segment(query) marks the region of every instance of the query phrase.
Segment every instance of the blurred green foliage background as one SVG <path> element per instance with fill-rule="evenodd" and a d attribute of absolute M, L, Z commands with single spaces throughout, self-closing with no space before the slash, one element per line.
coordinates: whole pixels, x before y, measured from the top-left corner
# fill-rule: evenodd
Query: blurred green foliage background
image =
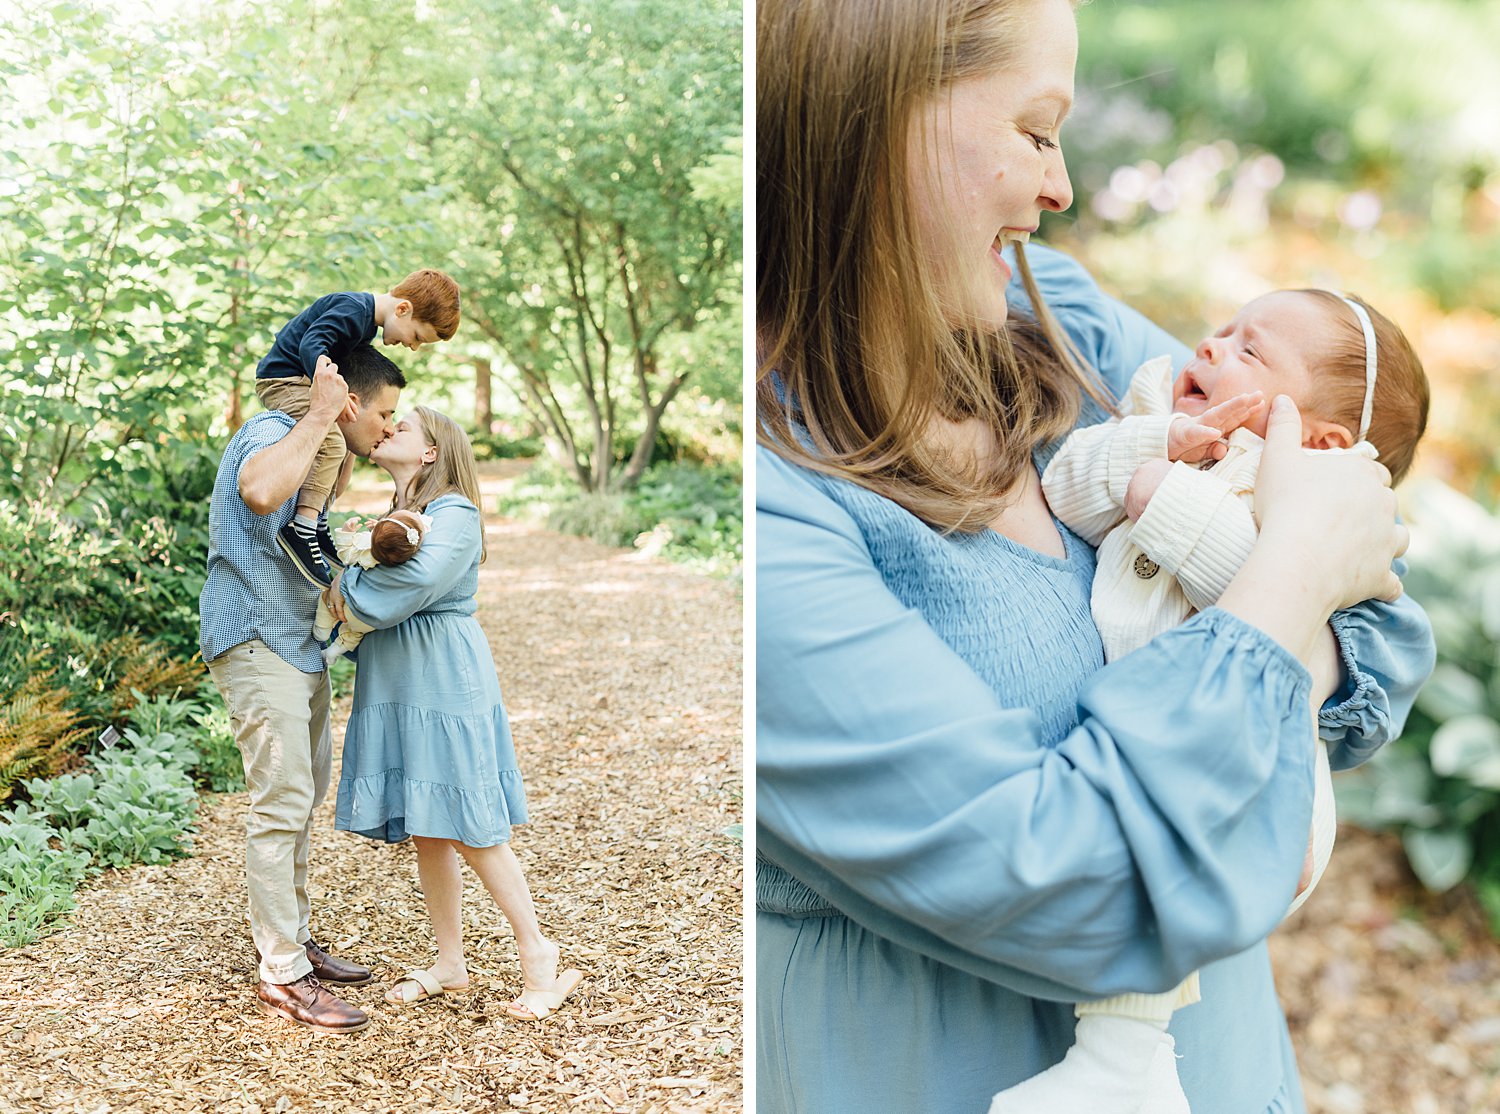
<path fill-rule="evenodd" d="M 1106 287 L 1189 343 L 1209 334 L 1249 299 L 1274 288 L 1313 285 L 1357 292 L 1401 325 L 1422 358 L 1434 391 L 1429 427 L 1401 500 L 1413 534 L 1407 590 L 1430 610 L 1438 640 L 1439 666 L 1401 739 L 1358 772 L 1338 779 L 1343 816 L 1369 826 L 1399 830 L 1415 873 L 1434 891 L 1468 881 L 1500 931 L 1500 648 L 1500 534 L 1493 514 L 1500 502 L 1500 60 L 1500 5 L 1479 0 L 1268 0 L 1223 5 L 1191 0 L 1095 1 L 1081 6 L 1077 101 L 1062 138 L 1077 197 L 1068 213 L 1045 215 L 1042 235 L 1085 261 Z"/>

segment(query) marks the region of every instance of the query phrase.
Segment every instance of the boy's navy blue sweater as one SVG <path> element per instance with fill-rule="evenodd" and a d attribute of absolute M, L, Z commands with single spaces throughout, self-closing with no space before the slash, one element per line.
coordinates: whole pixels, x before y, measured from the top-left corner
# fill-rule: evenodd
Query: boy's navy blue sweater
<path fill-rule="evenodd" d="M 343 365 L 349 352 L 374 338 L 377 329 L 374 318 L 375 296 L 369 293 L 339 292 L 323 296 L 283 327 L 277 335 L 271 349 L 257 367 L 256 378 L 285 378 L 299 376 L 313 377 L 319 355 L 326 354 L 335 364 Z"/>

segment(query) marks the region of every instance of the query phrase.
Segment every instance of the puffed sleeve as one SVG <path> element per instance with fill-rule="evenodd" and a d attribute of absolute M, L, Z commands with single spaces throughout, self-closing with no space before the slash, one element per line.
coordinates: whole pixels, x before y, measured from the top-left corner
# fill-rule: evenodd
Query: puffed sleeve
<path fill-rule="evenodd" d="M 1274 928 L 1295 888 L 1311 816 L 1314 748 L 1308 745 L 1308 673 L 1266 635 L 1223 611 L 1207 611 L 1094 675 L 1078 696 L 1079 725 L 1055 746 L 1043 745 L 1033 711 L 1003 702 L 927 624 L 886 589 L 854 520 L 806 474 L 762 449 L 757 466 L 757 834 L 759 850 L 858 922 L 905 946 L 1033 996 L 1065 1000 L 1135 991 L 1165 991 L 1203 964 L 1247 948 Z"/>
<path fill-rule="evenodd" d="M 1371 600 L 1336 614 L 1330 619 L 1346 674 L 1342 687 L 1320 708 L 1320 734 L 1330 745 L 1330 762 L 1335 770 L 1356 766 L 1401 732 L 1419 689 L 1435 664 L 1435 645 L 1429 620 L 1418 604 L 1405 595 L 1393 602 Z M 1035 243 L 1025 250 L 1040 293 L 1085 357 L 1116 393 L 1145 358 L 1167 354 L 1178 371 L 1191 356 L 1190 349 L 1133 309 L 1104 293 L 1084 268 L 1065 254 Z M 1006 291 L 1012 305 L 1025 305 L 1025 295 L 1017 278 Z M 1394 566 L 1398 576 L 1405 573 L 1405 564 L 1399 561 Z"/>
<path fill-rule="evenodd" d="M 1334 770 L 1349 769 L 1368 759 L 1381 746 L 1400 735 L 1421 686 L 1432 673 L 1437 655 L 1430 621 L 1421 607 L 1406 594 L 1392 603 L 1372 599 L 1330 617 L 1345 670 L 1343 686 L 1323 705 L 1319 715 L 1319 733 L 1329 744 L 1330 763 Z M 1406 562 L 1398 560 L 1394 567 L 1399 577 L 1406 573 Z"/>
<path fill-rule="evenodd" d="M 395 626 L 445 596 L 460 578 L 467 574 L 481 549 L 479 512 L 468 500 L 446 497 L 430 506 L 427 513 L 434 519 L 416 555 L 403 564 L 365 569 L 353 565 L 342 573 L 341 592 L 352 613 L 376 630 Z"/>

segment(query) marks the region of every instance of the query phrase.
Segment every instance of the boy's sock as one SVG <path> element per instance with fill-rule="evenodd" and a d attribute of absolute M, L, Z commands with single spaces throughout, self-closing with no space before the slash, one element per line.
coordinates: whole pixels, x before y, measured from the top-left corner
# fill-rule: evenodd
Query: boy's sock
<path fill-rule="evenodd" d="M 327 525 L 326 517 L 320 516 L 316 521 L 316 543 L 320 553 L 330 570 L 341 570 L 346 566 L 340 558 L 335 544 Z"/>
<path fill-rule="evenodd" d="M 1148 1085 L 1159 1080 L 1162 1093 L 1169 1094 L 1176 1079 L 1175 1058 L 1168 1049 L 1171 1062 L 1154 1065 L 1160 1046 L 1172 1040 L 1165 1032 L 1166 1019 L 1159 1022 L 1117 1015 L 1087 1013 L 1079 1018 L 1074 1043 L 1060 1063 L 994 1096 L 988 1114 L 1171 1114 L 1177 1107 L 1147 1107 Z M 1187 1110 L 1184 1098 L 1181 1111 Z"/>
<path fill-rule="evenodd" d="M 293 516 L 291 523 L 294 530 L 311 546 L 317 546 L 317 521 L 315 516 L 309 520 L 299 513 Z"/>

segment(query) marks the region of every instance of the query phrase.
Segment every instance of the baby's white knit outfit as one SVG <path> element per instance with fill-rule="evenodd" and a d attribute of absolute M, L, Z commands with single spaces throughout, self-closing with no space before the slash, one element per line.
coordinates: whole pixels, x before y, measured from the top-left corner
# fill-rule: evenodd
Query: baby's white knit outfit
<path fill-rule="evenodd" d="M 1225 458 L 1207 467 L 1175 462 L 1135 523 L 1124 516 L 1125 493 L 1137 469 L 1149 461 L 1166 459 L 1169 426 L 1188 416 L 1172 413 L 1172 361 L 1166 355 L 1146 362 L 1135 373 L 1121 408 L 1124 416 L 1072 432 L 1051 461 L 1042 478 L 1044 493 L 1055 516 L 1098 550 L 1091 604 L 1107 661 L 1114 661 L 1216 603 L 1255 545 L 1254 487 L 1265 441 L 1244 427 L 1229 434 Z M 1108 1020 L 1122 1037 L 1130 1031 L 1123 1018 L 1149 1022 L 1162 1031 L 1155 1054 L 1172 1059 L 1172 1039 L 1163 1032 L 1173 1010 L 1200 1000 L 1197 971 L 1165 994 L 1129 994 L 1078 1005 L 1079 1039 L 1064 1063 L 997 1096 L 991 1111 L 1007 1114 L 1066 1104 L 1074 1092 L 1091 1095 L 1090 1110 L 1113 1109 L 1102 1092 L 1113 1088 L 1121 1108 L 1146 1112 L 1187 1110 L 1173 1062 L 1167 1066 L 1154 1062 L 1137 1077 L 1116 1067 L 1100 1067 L 1100 1045 L 1083 1040 L 1085 1026 Z M 1309 716 L 1315 753 L 1312 881 L 1287 910 L 1297 909 L 1320 880 L 1331 854 L 1337 821 L 1326 747 L 1318 740 L 1316 711 Z M 1149 1088 L 1144 1100 L 1126 1096 L 1128 1086 Z M 1367 442 L 1348 451 L 1374 455 Z"/>
<path fill-rule="evenodd" d="M 333 532 L 334 545 L 340 559 L 346 565 L 357 565 L 363 568 L 372 568 L 378 563 L 372 553 L 372 528 L 357 530 L 340 529 Z M 356 648 L 365 635 L 375 629 L 348 611 L 339 629 L 339 635 L 322 652 L 325 664 L 331 665 L 333 661 Z M 314 638 L 320 642 L 328 638 L 338 623 L 320 595 L 313 630 Z M 428 516 L 420 515 L 426 529 L 430 529 L 432 520 Z"/>

